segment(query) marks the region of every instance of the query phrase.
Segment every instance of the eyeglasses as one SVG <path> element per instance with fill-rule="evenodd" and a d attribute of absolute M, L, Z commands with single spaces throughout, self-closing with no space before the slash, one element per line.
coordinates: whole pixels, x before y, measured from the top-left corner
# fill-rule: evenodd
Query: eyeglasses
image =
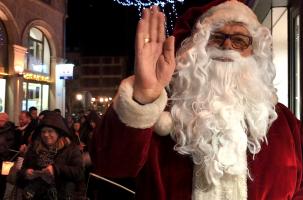
<path fill-rule="evenodd" d="M 252 43 L 252 37 L 250 36 L 239 34 L 227 34 L 219 32 L 214 32 L 210 34 L 209 43 L 210 44 L 216 45 L 221 47 L 224 43 L 226 39 L 230 39 L 232 47 L 235 49 L 243 50 L 248 48 Z"/>

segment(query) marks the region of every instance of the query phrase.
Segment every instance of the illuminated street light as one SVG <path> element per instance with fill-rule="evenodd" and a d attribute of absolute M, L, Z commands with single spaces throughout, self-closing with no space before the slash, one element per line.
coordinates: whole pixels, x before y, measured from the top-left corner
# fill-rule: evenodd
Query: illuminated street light
<path fill-rule="evenodd" d="M 82 94 L 77 94 L 76 97 L 77 100 L 81 101 L 83 98 Z"/>

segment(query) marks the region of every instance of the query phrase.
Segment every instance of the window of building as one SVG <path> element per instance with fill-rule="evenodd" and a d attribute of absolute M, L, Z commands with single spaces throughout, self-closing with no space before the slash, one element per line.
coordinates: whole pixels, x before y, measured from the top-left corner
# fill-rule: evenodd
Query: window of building
<path fill-rule="evenodd" d="M 24 82 L 23 85 L 23 92 L 24 96 L 22 102 L 22 110 L 28 110 L 29 107 L 33 106 L 37 107 L 39 113 L 40 111 L 48 109 L 49 105 L 48 103 L 49 91 L 49 85 L 37 83 L 32 83 Z"/>
<path fill-rule="evenodd" d="M 5 112 L 5 98 L 6 94 L 5 96 L 6 92 L 6 79 L 0 79 L 0 112 Z"/>
<path fill-rule="evenodd" d="M 300 119 L 301 105 L 301 86 L 300 82 L 301 78 L 300 61 L 300 54 L 301 56 L 300 47 L 300 15 L 298 15 L 295 17 L 294 28 L 294 71 L 295 69 L 294 75 L 295 73 L 294 94 L 295 97 L 294 102 L 294 107 L 296 116 Z"/>
<path fill-rule="evenodd" d="M 49 43 L 43 32 L 36 28 L 31 28 L 29 33 L 28 46 L 27 67 L 28 70 L 41 73 L 50 74 L 50 59 L 51 55 L 50 50 Z"/>
<path fill-rule="evenodd" d="M 277 7 L 272 9 L 272 27 L 271 27 L 273 39 L 273 51 L 274 57 L 273 61 L 275 65 L 276 69 L 276 77 L 274 83 L 278 91 L 277 93 L 278 95 L 279 101 L 285 105 L 289 105 L 289 89 L 288 78 L 289 74 L 288 45 L 288 11 L 286 7 Z"/>
<path fill-rule="evenodd" d="M 99 87 L 99 83 L 100 85 L 99 80 L 101 79 L 97 78 L 83 78 L 85 79 L 81 79 L 80 83 L 81 87 L 88 88 L 92 88 Z"/>
<path fill-rule="evenodd" d="M 103 74 L 104 75 L 121 75 L 122 71 L 122 67 L 120 66 L 116 66 L 112 65 L 114 66 L 105 66 L 102 68 Z"/>
<path fill-rule="evenodd" d="M 2 20 L 0 20 L 0 72 L 2 72 L 7 71 L 8 67 L 8 38 L 6 30 L 4 24 Z"/>
<path fill-rule="evenodd" d="M 100 67 L 96 66 L 98 67 L 93 67 L 85 66 L 87 67 L 82 67 L 81 69 L 82 75 L 93 75 L 97 76 L 96 75 L 98 76 L 100 73 Z"/>
<path fill-rule="evenodd" d="M 102 81 L 102 87 L 110 87 L 114 88 L 118 87 L 121 81 L 121 79 L 119 78 L 103 78 Z"/>
<path fill-rule="evenodd" d="M 269 12 L 267 16 L 263 22 L 264 25 L 271 29 L 273 38 L 273 53 L 274 57 L 273 61 L 275 65 L 276 69 L 276 77 L 274 81 L 275 86 L 278 90 L 277 94 L 280 102 L 289 107 L 294 113 L 296 117 L 300 119 L 301 104 L 300 65 L 300 17 L 298 9 L 283 7 L 273 7 Z"/>

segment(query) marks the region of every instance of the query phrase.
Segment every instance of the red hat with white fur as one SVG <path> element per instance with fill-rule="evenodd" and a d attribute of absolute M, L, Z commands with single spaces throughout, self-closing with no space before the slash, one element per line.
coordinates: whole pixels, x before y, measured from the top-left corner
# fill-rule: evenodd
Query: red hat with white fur
<path fill-rule="evenodd" d="M 240 22 L 246 25 L 249 30 L 256 30 L 260 25 L 259 21 L 254 13 L 248 6 L 241 2 L 236 0 L 231 0 L 227 1 L 223 0 L 215 0 L 201 7 L 194 7 L 189 9 L 181 16 L 177 20 L 173 34 L 175 36 L 176 46 L 177 50 L 180 46 L 181 42 L 186 38 L 190 36 L 191 32 L 198 20 L 202 22 L 210 23 L 225 22 Z"/>

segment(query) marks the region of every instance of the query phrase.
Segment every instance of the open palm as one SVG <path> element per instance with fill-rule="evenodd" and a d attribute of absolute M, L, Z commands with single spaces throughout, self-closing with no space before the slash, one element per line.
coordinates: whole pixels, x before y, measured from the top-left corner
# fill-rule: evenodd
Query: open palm
<path fill-rule="evenodd" d="M 135 56 L 135 75 L 134 98 L 142 104 L 149 103 L 153 101 L 160 96 L 161 92 L 171 79 L 175 67 L 174 46 L 174 37 L 165 38 L 165 17 L 163 13 L 159 11 L 158 7 L 153 7 L 150 9 L 146 9 L 143 11 L 142 18 L 139 22 L 137 27 Z"/>

